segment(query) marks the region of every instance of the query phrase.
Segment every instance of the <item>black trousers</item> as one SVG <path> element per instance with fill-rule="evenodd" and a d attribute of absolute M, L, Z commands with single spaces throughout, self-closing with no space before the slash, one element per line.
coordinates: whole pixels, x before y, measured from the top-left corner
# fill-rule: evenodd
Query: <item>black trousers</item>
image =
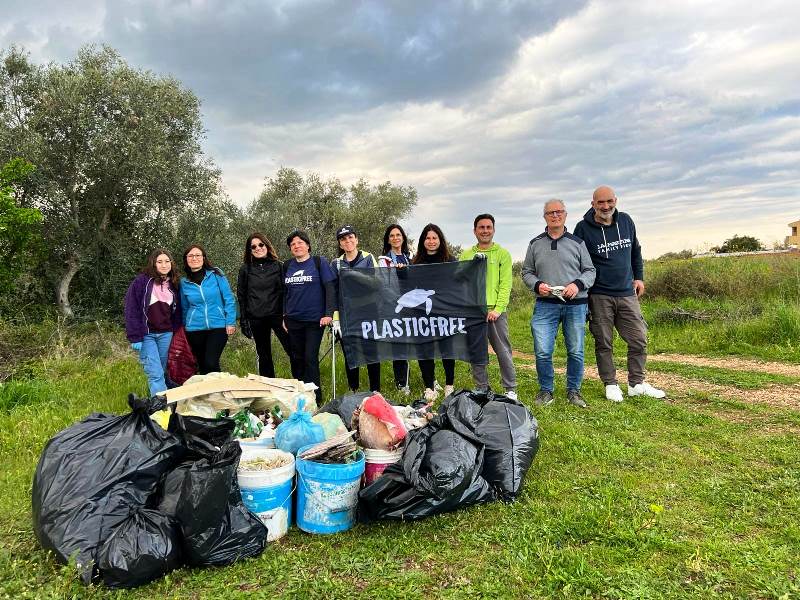
<path fill-rule="evenodd" d="M 186 331 L 186 336 L 198 365 L 199 373 L 204 374 L 221 371 L 220 362 L 220 358 L 224 348 L 228 340 L 228 336 L 224 328 L 215 328 L 215 329 L 192 331 Z"/>
<path fill-rule="evenodd" d="M 318 321 L 310 322 L 294 320 L 290 318 L 284 318 L 288 331 L 288 335 L 291 354 L 292 376 L 296 379 L 306 382 L 311 382 L 317 385 L 316 396 L 317 405 L 321 406 L 322 395 L 318 355 L 325 328 L 320 326 Z"/>
<path fill-rule="evenodd" d="M 418 362 L 424 384 L 426 388 L 433 388 L 435 379 L 435 367 L 434 360 L 430 359 L 428 360 L 419 360 Z M 445 373 L 445 385 L 453 385 L 455 374 L 455 359 L 443 359 L 441 360 Z"/>
<path fill-rule="evenodd" d="M 249 321 L 258 357 L 259 371 L 259 375 L 271 378 L 275 378 L 275 372 L 272 354 L 271 339 L 271 332 L 274 331 L 276 337 L 291 361 L 292 357 L 290 349 L 290 342 L 288 333 L 283 328 L 283 318 L 280 314 L 259 319 L 250 319 Z"/>
<path fill-rule="evenodd" d="M 369 390 L 379 392 L 381 388 L 381 376 L 380 363 L 371 363 L 367 365 L 367 369 L 369 384 Z M 347 368 L 347 379 L 349 388 L 353 391 L 358 391 L 360 384 L 360 367 L 355 367 L 353 368 Z"/>
<path fill-rule="evenodd" d="M 409 365 L 408 361 L 404 360 L 394 360 L 392 363 L 395 382 L 398 389 L 408 386 Z"/>

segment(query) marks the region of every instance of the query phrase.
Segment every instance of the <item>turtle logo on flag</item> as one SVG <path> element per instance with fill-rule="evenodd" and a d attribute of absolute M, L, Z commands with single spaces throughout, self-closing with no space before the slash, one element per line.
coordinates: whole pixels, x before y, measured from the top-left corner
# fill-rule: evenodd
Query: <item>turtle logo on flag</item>
<path fill-rule="evenodd" d="M 429 297 L 435 294 L 435 290 L 425 290 L 417 288 L 404 294 L 398 299 L 395 313 L 400 313 L 403 308 L 413 308 L 425 303 L 425 307 L 426 315 L 430 315 L 432 308 L 432 299 Z"/>

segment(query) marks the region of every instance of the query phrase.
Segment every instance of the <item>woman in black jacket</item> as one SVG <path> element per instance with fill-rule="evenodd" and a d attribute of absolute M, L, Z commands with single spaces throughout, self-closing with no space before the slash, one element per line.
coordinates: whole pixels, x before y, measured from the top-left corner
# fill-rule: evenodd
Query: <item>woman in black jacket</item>
<path fill-rule="evenodd" d="M 245 245 L 243 264 L 239 272 L 237 284 L 237 294 L 240 310 L 240 322 L 242 333 L 255 341 L 260 375 L 274 379 L 275 373 L 271 349 L 271 331 L 274 331 L 285 352 L 291 357 L 289 336 L 282 326 L 284 294 L 283 267 L 271 243 L 265 235 L 257 232 L 250 235 Z"/>

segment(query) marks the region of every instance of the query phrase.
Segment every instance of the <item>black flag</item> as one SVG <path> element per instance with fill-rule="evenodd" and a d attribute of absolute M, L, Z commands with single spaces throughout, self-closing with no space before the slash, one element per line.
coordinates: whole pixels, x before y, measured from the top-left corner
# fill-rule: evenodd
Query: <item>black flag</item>
<path fill-rule="evenodd" d="M 404 268 L 340 269 L 339 302 L 343 341 L 348 367 L 393 360 L 451 358 L 484 365 L 488 363 L 486 289 L 486 261 L 477 257 L 470 261 L 408 266 Z"/>

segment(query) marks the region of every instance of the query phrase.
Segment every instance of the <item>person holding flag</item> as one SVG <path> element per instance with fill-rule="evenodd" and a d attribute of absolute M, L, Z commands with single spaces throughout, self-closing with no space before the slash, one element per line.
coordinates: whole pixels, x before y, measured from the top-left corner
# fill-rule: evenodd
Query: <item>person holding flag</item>
<path fill-rule="evenodd" d="M 344 225 L 337 230 L 336 236 L 340 249 L 340 256 L 332 261 L 331 266 L 338 275 L 343 269 L 362 269 L 371 270 L 377 267 L 377 262 L 372 254 L 358 249 L 358 238 L 352 225 Z M 367 367 L 370 391 L 380 392 L 381 388 L 380 363 L 369 363 Z M 360 371 L 359 366 L 346 369 L 348 385 L 352 392 L 357 392 L 360 386 Z M 341 340 L 341 327 L 338 310 L 334 315 L 332 325 L 335 336 Z M 345 361 L 347 356 L 345 352 Z"/>

